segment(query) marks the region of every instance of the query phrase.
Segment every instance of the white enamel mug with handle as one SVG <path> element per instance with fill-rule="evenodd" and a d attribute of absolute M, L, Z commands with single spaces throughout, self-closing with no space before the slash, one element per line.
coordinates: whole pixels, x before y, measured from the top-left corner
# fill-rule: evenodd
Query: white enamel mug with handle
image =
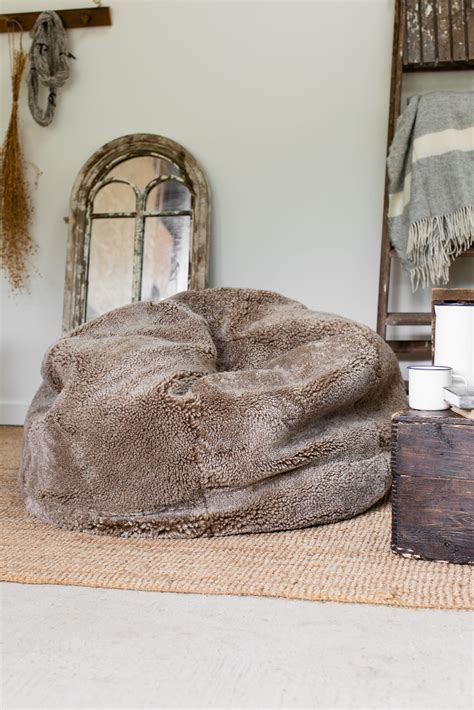
<path fill-rule="evenodd" d="M 453 375 L 452 367 L 441 365 L 424 365 L 416 366 L 408 366 L 409 384 L 409 404 L 410 408 L 418 410 L 436 411 L 449 409 L 450 405 L 445 401 L 444 397 L 443 388 L 452 386 L 453 382 L 457 380 L 466 385 L 466 380 L 461 376 Z"/>

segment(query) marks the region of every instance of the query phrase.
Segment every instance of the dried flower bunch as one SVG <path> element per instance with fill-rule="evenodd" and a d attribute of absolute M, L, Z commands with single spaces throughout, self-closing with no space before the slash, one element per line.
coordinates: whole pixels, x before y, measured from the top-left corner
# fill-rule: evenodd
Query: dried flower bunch
<path fill-rule="evenodd" d="M 29 197 L 25 166 L 21 144 L 18 121 L 18 103 L 21 84 L 28 55 L 21 49 L 14 49 L 10 32 L 10 53 L 12 84 L 12 108 L 10 120 L 0 155 L 0 264 L 6 274 L 12 290 L 20 290 L 26 286 L 28 257 L 34 252 L 35 247 L 30 234 L 30 226 L 32 214 L 32 205 Z"/>

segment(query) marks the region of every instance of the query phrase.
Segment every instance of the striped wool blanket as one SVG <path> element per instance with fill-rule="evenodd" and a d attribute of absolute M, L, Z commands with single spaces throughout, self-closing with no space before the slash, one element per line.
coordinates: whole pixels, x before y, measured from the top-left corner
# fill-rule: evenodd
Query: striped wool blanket
<path fill-rule="evenodd" d="M 389 200 L 388 214 L 390 239 L 405 269 L 410 272 L 413 291 L 420 286 L 443 284 L 448 281 L 450 264 L 454 258 L 473 244 L 474 164 L 474 92 L 435 92 L 420 96 L 413 96 L 399 118 L 388 158 Z"/>

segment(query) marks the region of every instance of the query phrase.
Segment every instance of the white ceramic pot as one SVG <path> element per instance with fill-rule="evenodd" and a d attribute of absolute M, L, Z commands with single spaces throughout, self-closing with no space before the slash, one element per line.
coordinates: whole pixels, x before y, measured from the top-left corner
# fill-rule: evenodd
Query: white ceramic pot
<path fill-rule="evenodd" d="M 435 305 L 436 323 L 434 365 L 446 365 L 453 368 L 453 374 L 462 377 L 467 385 L 474 386 L 474 306 L 468 305 Z"/>

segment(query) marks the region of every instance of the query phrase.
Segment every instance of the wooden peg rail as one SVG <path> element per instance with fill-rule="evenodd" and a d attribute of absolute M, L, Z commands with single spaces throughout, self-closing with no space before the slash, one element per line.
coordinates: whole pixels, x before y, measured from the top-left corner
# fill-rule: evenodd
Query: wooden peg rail
<path fill-rule="evenodd" d="M 77 28 L 83 28 L 107 26 L 112 25 L 110 7 L 96 7 L 94 8 L 87 8 L 60 10 L 56 11 L 60 17 L 66 30 Z M 5 33 L 11 31 L 28 31 L 32 29 L 41 12 L 25 12 L 23 13 L 10 13 L 0 15 L 0 33 Z"/>

